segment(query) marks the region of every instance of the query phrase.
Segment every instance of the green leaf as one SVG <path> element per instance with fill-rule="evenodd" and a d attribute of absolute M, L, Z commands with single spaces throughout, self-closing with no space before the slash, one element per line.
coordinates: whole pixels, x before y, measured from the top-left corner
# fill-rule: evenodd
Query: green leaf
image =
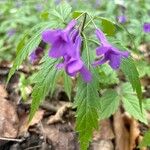
<path fill-rule="evenodd" d="M 122 60 L 121 69 L 130 82 L 133 88 L 133 90 L 135 90 L 139 99 L 140 106 L 142 109 L 142 92 L 141 85 L 139 77 L 139 74 L 133 60 L 131 59 L 133 58 L 127 58 L 129 59 L 124 59 Z"/>
<path fill-rule="evenodd" d="M 92 83 L 88 84 L 83 82 L 85 81 L 79 80 L 79 82 L 77 86 L 78 87 L 77 92 L 75 99 L 75 106 L 77 107 L 76 118 L 77 116 L 76 123 L 76 129 L 79 134 L 79 137 L 81 150 L 87 150 L 87 149 L 89 145 L 89 140 L 90 142 L 92 138 L 93 130 L 98 128 L 98 118 L 99 120 L 98 109 L 99 105 L 98 100 L 98 92 L 96 91 L 97 87 L 97 84 L 94 83 L 94 80 Z"/>
<path fill-rule="evenodd" d="M 71 13 L 72 8 L 69 4 L 68 2 L 64 1 L 60 3 L 57 8 L 58 11 L 63 18 L 63 20 L 66 20 L 69 16 Z"/>
<path fill-rule="evenodd" d="M 113 36 L 115 34 L 116 30 L 116 25 L 111 21 L 105 18 L 101 17 L 100 18 L 102 21 L 102 25 L 104 33 L 105 33 L 109 36 Z"/>
<path fill-rule="evenodd" d="M 70 101 L 71 99 L 71 93 L 72 83 L 71 79 L 66 73 L 65 71 L 63 75 L 64 75 L 64 88 L 67 95 L 69 99 Z"/>
<path fill-rule="evenodd" d="M 148 131 L 144 134 L 144 138 L 143 139 L 139 146 L 140 148 L 148 146 L 150 146 L 150 130 Z"/>
<path fill-rule="evenodd" d="M 54 59 L 47 58 L 43 63 L 41 66 L 41 68 L 36 75 L 34 81 L 35 85 L 33 89 L 32 96 L 32 102 L 31 107 L 29 121 L 30 119 L 30 122 L 38 108 L 41 103 L 45 98 L 50 91 L 51 93 L 51 95 L 54 89 L 56 84 L 55 84 L 57 80 L 57 78 L 59 74 L 58 70 L 56 69 L 55 65 L 58 64 L 58 59 L 57 61 Z"/>
<path fill-rule="evenodd" d="M 73 18 L 75 19 L 82 15 L 84 12 L 74 11 L 72 15 Z"/>
<path fill-rule="evenodd" d="M 97 73 L 98 71 L 91 66 L 91 61 L 93 61 L 92 55 L 90 54 L 89 53 L 89 49 L 87 43 L 87 39 L 85 35 L 83 35 L 84 37 L 84 42 L 83 44 L 85 48 L 85 51 L 83 51 L 83 58 L 85 63 L 86 61 L 87 66 L 92 73 L 93 77 L 91 82 L 89 83 L 87 83 L 79 78 L 78 81 L 77 88 L 77 92 L 75 98 L 75 107 L 77 107 L 76 116 L 76 130 L 79 134 L 79 138 L 81 150 L 87 150 L 87 149 L 92 138 L 93 131 L 98 128 L 98 118 L 99 120 L 98 109 L 100 108 L 98 91 L 96 90 L 100 87 L 98 86 Z"/>
<path fill-rule="evenodd" d="M 37 29 L 35 30 L 39 29 L 29 40 L 27 44 L 22 48 L 22 44 L 23 43 L 25 42 L 20 42 L 22 43 L 21 44 L 19 43 L 21 46 L 18 46 L 17 53 L 17 55 L 15 59 L 12 67 L 10 71 L 8 76 L 7 83 L 8 83 L 10 79 L 17 69 L 19 69 L 19 67 L 29 54 L 30 53 L 38 46 L 41 40 L 41 34 L 46 28 L 54 26 L 54 25 L 51 21 L 51 25 L 50 23 L 41 23 L 40 26 L 39 24 L 37 28 L 36 26 L 30 31 L 36 32 L 33 30 Z M 22 40 L 24 41 L 24 39 Z M 19 49 L 20 48 L 22 49 Z"/>
<path fill-rule="evenodd" d="M 121 89 L 121 93 L 122 101 L 126 111 L 132 116 L 136 119 L 146 124 L 147 124 L 146 113 L 146 112 L 143 105 L 142 106 L 142 110 L 143 110 L 141 113 L 141 107 L 138 101 L 138 99 L 133 90 L 130 84 L 128 83 L 126 83 L 122 85 Z"/>
<path fill-rule="evenodd" d="M 146 98 L 148 99 L 144 99 L 143 104 L 144 102 L 144 108 L 149 111 L 150 111 L 150 98 Z"/>
<path fill-rule="evenodd" d="M 103 119 L 109 118 L 112 114 L 114 114 L 117 109 L 118 109 L 120 100 L 118 95 L 117 92 L 116 92 L 112 90 L 107 90 L 102 96 L 100 99 L 101 108 L 100 111 L 100 118 Z"/>
<path fill-rule="evenodd" d="M 41 13 L 40 16 L 43 20 L 48 20 L 49 16 L 49 13 L 46 11 L 45 11 Z"/>
<path fill-rule="evenodd" d="M 102 84 L 104 84 L 102 85 L 106 87 L 113 84 L 119 83 L 119 78 L 118 80 L 117 73 L 107 64 L 105 64 L 99 67 L 99 75 L 100 77 L 99 82 Z"/>
<path fill-rule="evenodd" d="M 137 67 L 140 77 L 149 76 L 150 76 L 150 66 L 149 68 L 150 63 L 147 62 L 142 60 L 143 61 L 139 61 L 139 59 L 136 63 Z"/>

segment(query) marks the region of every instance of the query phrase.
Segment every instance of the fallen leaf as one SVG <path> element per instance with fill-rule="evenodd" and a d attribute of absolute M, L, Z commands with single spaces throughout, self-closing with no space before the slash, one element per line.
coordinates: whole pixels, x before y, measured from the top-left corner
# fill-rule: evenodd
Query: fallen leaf
<path fill-rule="evenodd" d="M 77 136 L 74 131 L 73 132 L 72 126 L 67 123 L 61 124 L 63 123 L 55 123 L 57 124 L 53 125 L 54 124 L 48 125 L 44 123 L 43 126 L 44 133 L 49 140 L 52 141 L 53 145 L 53 148 L 57 150 L 79 150 L 79 145 L 78 141 Z"/>
<path fill-rule="evenodd" d="M 114 150 L 114 146 L 111 140 L 101 140 L 97 142 L 93 142 L 91 145 L 91 149 L 89 150 Z"/>
<path fill-rule="evenodd" d="M 114 123 L 115 140 L 115 150 L 131 150 L 129 149 L 130 147 L 130 140 L 129 142 L 130 138 L 129 131 L 127 130 L 124 123 L 123 116 L 120 110 L 120 108 L 114 115 L 114 120 L 113 125 Z"/>
<path fill-rule="evenodd" d="M 6 90 L 4 85 L 2 84 L 0 84 L 0 97 L 4 98 L 8 97 L 8 94 Z"/>
<path fill-rule="evenodd" d="M 109 119 L 104 119 L 106 120 L 101 120 L 100 125 L 99 124 L 100 128 L 99 131 L 95 131 L 94 134 L 93 139 L 94 141 L 103 140 L 111 140 L 115 138 L 115 137 L 112 127 L 111 123 Z"/>
<path fill-rule="evenodd" d="M 1 97 L 0 98 L 0 137 L 15 138 L 16 138 L 18 131 L 18 122 L 19 122 L 15 107 L 14 106 L 10 101 L 8 101 L 5 99 Z"/>
<path fill-rule="evenodd" d="M 45 111 L 41 109 L 37 111 L 34 116 L 30 123 L 28 122 L 29 120 L 29 116 L 27 114 L 23 115 L 25 116 L 21 118 L 20 123 L 19 134 L 17 135 L 22 136 L 23 136 L 28 130 L 30 126 L 33 126 L 39 123 L 43 118 L 43 116 Z"/>
<path fill-rule="evenodd" d="M 134 119 L 132 118 L 130 126 L 130 150 L 135 149 L 137 146 L 138 137 L 140 136 L 140 131 L 138 122 Z"/>
<path fill-rule="evenodd" d="M 60 122 L 64 122 L 63 118 L 62 118 L 65 112 L 70 108 L 72 108 L 72 104 L 70 103 L 65 103 L 64 105 L 59 108 L 55 115 L 49 117 L 48 122 L 47 120 L 47 124 L 51 124 Z"/>

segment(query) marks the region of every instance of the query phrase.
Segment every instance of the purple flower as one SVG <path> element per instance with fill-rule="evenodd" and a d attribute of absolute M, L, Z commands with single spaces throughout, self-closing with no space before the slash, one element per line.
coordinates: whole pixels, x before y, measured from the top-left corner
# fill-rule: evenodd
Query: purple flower
<path fill-rule="evenodd" d="M 81 43 L 82 43 L 80 35 L 77 35 L 76 37 L 72 51 L 74 52 L 74 55 L 72 57 L 68 55 L 65 55 L 64 58 L 64 62 L 60 64 L 57 65 L 57 67 L 58 69 L 65 68 L 66 71 L 69 76 L 76 76 L 78 72 L 80 73 L 82 77 L 85 82 L 90 82 L 92 78 L 92 76 L 90 72 L 86 67 L 80 57 L 80 53 Z"/>
<path fill-rule="evenodd" d="M 96 32 L 97 37 L 101 42 L 101 46 L 100 46 L 96 49 L 96 53 L 99 57 L 99 55 L 103 57 L 103 58 L 95 62 L 94 62 L 93 66 L 96 66 L 101 65 L 107 62 L 109 62 L 109 65 L 112 67 L 110 68 L 117 69 L 120 67 L 121 61 L 121 60 L 123 57 L 126 58 L 129 56 L 129 52 L 125 51 L 126 52 L 121 51 L 123 52 L 120 51 L 108 42 L 103 32 L 99 29 L 97 29 Z"/>
<path fill-rule="evenodd" d="M 127 22 L 127 20 L 126 16 L 122 15 L 120 16 L 119 16 L 116 18 L 119 23 L 123 24 Z"/>
<path fill-rule="evenodd" d="M 13 28 L 9 30 L 8 29 L 7 34 L 10 38 L 11 37 L 16 33 L 16 29 L 13 29 Z"/>
<path fill-rule="evenodd" d="M 150 33 L 150 23 L 144 23 L 143 28 L 144 32 L 146 33 Z"/>
<path fill-rule="evenodd" d="M 30 61 L 31 63 L 35 63 L 39 58 L 42 53 L 43 53 L 44 49 L 40 48 L 42 47 L 37 47 L 30 55 Z"/>
<path fill-rule="evenodd" d="M 63 63 L 57 65 L 58 70 L 59 69 L 64 68 L 68 75 L 71 76 L 76 76 L 78 72 L 79 73 L 80 73 L 83 78 L 85 82 L 90 82 L 92 78 L 91 75 L 91 74 L 86 67 L 80 57 L 80 50 L 82 41 L 78 31 L 74 28 L 76 24 L 76 20 L 72 20 L 67 26 L 65 29 L 49 30 L 47 30 L 42 33 L 42 37 L 43 41 L 51 45 L 51 48 L 49 52 L 49 56 L 53 58 L 58 58 L 62 57 L 63 59 Z"/>
<path fill-rule="evenodd" d="M 72 20 L 65 29 L 48 30 L 44 31 L 42 34 L 42 38 L 45 43 L 51 44 L 51 48 L 49 52 L 49 56 L 55 58 L 59 58 L 67 54 L 71 54 L 72 53 L 71 49 L 72 51 L 72 42 L 70 38 L 70 34 L 76 24 L 76 20 Z"/>

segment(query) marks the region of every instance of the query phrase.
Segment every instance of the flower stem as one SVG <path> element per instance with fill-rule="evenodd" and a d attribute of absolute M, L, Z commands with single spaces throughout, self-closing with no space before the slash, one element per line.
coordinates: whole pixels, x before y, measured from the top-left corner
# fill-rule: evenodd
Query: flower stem
<path fill-rule="evenodd" d="M 83 21 L 81 25 L 80 31 L 81 35 L 84 29 L 85 23 L 86 23 L 87 13 L 85 13 L 84 16 Z"/>
<path fill-rule="evenodd" d="M 84 39 L 83 32 L 86 21 L 87 15 L 87 13 L 85 13 L 84 16 L 83 21 L 80 28 L 80 31 L 79 31 L 83 39 Z M 84 45 L 84 41 L 82 39 L 81 50 L 81 54 L 83 51 Z"/>

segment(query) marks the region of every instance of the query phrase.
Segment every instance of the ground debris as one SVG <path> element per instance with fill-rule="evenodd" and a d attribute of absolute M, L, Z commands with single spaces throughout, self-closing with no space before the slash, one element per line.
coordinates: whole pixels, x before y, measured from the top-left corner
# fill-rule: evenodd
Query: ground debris
<path fill-rule="evenodd" d="M 18 136 L 22 136 L 26 134 L 30 126 L 33 126 L 39 123 L 43 118 L 44 114 L 44 110 L 38 110 L 35 114 L 32 120 L 31 121 L 30 123 L 29 120 L 29 115 L 25 114 L 24 117 L 21 118 L 20 122 L 20 126 Z"/>
<path fill-rule="evenodd" d="M 17 115 L 15 106 L 9 101 L 1 97 L 0 98 L 0 107 L 1 105 L 0 110 L 0 137 L 12 138 L 16 138 L 17 136 L 18 130 L 18 126 L 19 122 L 18 117 Z"/>
<path fill-rule="evenodd" d="M 49 117 L 49 118 L 47 122 L 47 124 L 52 124 L 60 122 L 64 123 L 62 122 L 64 122 L 63 118 L 62 118 L 64 114 L 68 109 L 72 108 L 72 104 L 70 103 L 65 103 L 64 105 L 59 108 L 55 115 Z"/>

